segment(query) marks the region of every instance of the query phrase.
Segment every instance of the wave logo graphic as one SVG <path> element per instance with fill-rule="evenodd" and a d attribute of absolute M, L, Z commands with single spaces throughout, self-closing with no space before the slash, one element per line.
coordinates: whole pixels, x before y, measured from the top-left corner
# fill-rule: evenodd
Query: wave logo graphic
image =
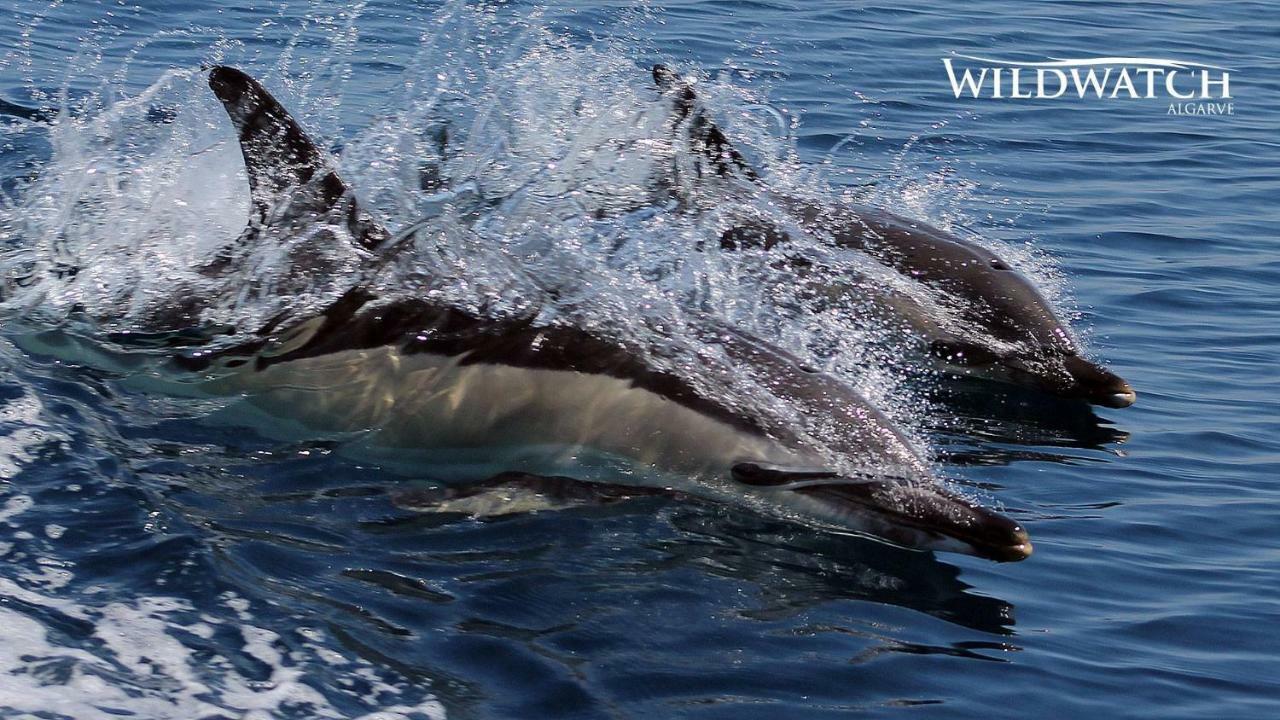
<path fill-rule="evenodd" d="M 957 54 L 942 59 L 954 98 L 968 97 L 1001 100 L 1053 100 L 1064 98 L 1111 100 L 1161 99 L 1169 103 L 1169 114 L 1234 114 L 1230 91 L 1231 70 L 1217 65 L 1161 58 L 1115 56 L 1086 58 L 1052 58 L 1042 61 L 1013 61 Z"/>

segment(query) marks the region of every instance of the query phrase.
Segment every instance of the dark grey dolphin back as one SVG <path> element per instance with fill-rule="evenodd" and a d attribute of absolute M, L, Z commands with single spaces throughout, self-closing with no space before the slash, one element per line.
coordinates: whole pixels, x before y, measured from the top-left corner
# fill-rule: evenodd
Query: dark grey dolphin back
<path fill-rule="evenodd" d="M 286 224 L 299 219 L 336 215 L 346 223 L 353 242 L 367 250 L 376 250 L 388 241 L 390 234 L 360 208 L 350 188 L 338 177 L 327 158 L 280 103 L 254 79 L 240 70 L 219 65 L 210 71 L 208 84 L 223 105 L 237 131 L 251 191 L 252 215 L 242 241 L 252 240 L 265 226 Z"/>

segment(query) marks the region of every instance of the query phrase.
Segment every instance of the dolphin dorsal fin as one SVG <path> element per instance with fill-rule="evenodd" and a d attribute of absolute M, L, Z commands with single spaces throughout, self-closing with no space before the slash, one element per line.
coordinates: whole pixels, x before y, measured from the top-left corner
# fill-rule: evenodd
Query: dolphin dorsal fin
<path fill-rule="evenodd" d="M 717 124 L 708 116 L 691 84 L 679 78 L 674 71 L 662 64 L 655 64 L 652 69 L 653 78 L 657 87 L 673 99 L 676 127 L 687 124 L 687 131 L 695 150 L 708 158 L 717 175 L 724 176 L 737 175 L 753 182 L 758 180 L 758 175 L 745 158 L 733 145 Z"/>
<path fill-rule="evenodd" d="M 239 69 L 218 65 L 210 70 L 208 84 L 222 104 L 236 129 L 249 181 L 252 205 L 252 217 L 245 234 L 251 238 L 263 227 L 305 215 L 344 214 L 353 242 L 367 250 L 375 250 L 390 237 L 388 232 L 359 207 L 351 190 L 338 176 L 327 157 L 308 136 L 298 123 L 260 83 Z"/>

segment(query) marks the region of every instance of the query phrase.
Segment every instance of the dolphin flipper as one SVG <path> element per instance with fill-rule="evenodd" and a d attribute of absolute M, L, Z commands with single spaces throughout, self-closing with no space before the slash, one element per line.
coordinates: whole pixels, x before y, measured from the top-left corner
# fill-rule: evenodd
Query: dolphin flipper
<path fill-rule="evenodd" d="M 783 487 L 795 482 L 814 480 L 835 480 L 839 475 L 832 471 L 820 468 L 789 467 L 755 462 L 745 462 L 734 465 L 731 469 L 733 479 L 742 484 L 760 487 Z"/>
<path fill-rule="evenodd" d="M 367 251 L 376 251 L 390 239 L 390 233 L 359 207 L 352 191 L 337 175 L 326 156 L 315 144 L 296 121 L 262 85 L 241 70 L 218 65 L 210 70 L 208 83 L 225 109 L 237 131 L 250 185 L 253 215 L 240 243 L 251 241 L 265 226 L 290 224 L 293 220 L 329 215 L 345 221 L 353 243 Z"/>
<path fill-rule="evenodd" d="M 843 475 L 835 471 L 820 467 L 794 467 L 754 462 L 742 462 L 731 467 L 731 477 L 740 484 L 752 487 L 774 490 L 799 490 L 804 488 L 883 484 L 878 481 L 863 477 Z"/>

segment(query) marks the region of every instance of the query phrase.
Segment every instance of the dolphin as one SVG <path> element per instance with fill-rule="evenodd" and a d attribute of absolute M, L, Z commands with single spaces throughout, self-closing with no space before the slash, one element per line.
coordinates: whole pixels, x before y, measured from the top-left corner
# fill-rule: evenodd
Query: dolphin
<path fill-rule="evenodd" d="M 512 317 L 494 317 L 430 297 L 382 297 L 365 278 L 320 313 L 275 318 L 237 343 L 180 348 L 148 336 L 147 343 L 164 345 L 178 367 L 195 376 L 199 393 L 243 398 L 231 411 L 262 418 L 265 432 L 344 436 L 351 451 L 398 458 L 474 485 L 469 490 L 448 490 L 418 501 L 441 510 L 483 513 L 538 508 L 539 503 L 483 497 L 495 491 L 512 497 L 513 484 L 555 489 L 552 496 L 590 497 L 591 489 L 568 492 L 565 484 L 600 479 L 660 491 L 734 504 L 841 532 L 863 533 L 906 548 L 959 552 L 999 561 L 1023 560 L 1033 550 L 1026 531 L 1017 522 L 951 492 L 937 482 L 925 461 L 892 421 L 837 378 L 807 369 L 788 352 L 729 327 L 705 321 L 690 330 L 723 352 L 690 371 L 604 333 L 542 319 L 536 311 Z M 344 223 L 352 242 L 368 254 L 375 275 L 379 254 L 399 250 L 393 236 L 360 208 L 355 196 L 299 125 L 259 82 L 235 68 L 212 67 L 208 82 L 237 131 L 249 179 L 253 212 L 240 243 L 269 238 L 317 218 Z M 791 413 L 762 410 L 740 380 L 745 375 L 787 401 Z M 811 438 L 812 425 L 839 430 L 821 447 Z M 614 486 L 601 486 L 600 497 L 618 496 Z"/>
<path fill-rule="evenodd" d="M 43 107 L 33 107 L 14 103 L 0 97 L 0 117 L 9 117 L 21 119 L 39 125 L 50 125 L 57 121 L 60 112 L 72 112 L 71 108 L 56 110 Z M 149 121 L 158 124 L 167 124 L 173 122 L 176 116 L 176 112 L 173 108 L 156 105 L 150 105 L 144 117 Z"/>
<path fill-rule="evenodd" d="M 19 118 L 30 122 L 47 124 L 52 123 L 56 115 L 46 110 L 15 104 L 0 97 L 0 116 Z"/>
<path fill-rule="evenodd" d="M 738 192 L 762 193 L 800 229 L 840 247 L 865 254 L 903 276 L 945 296 L 971 330 L 962 335 L 944 327 L 929 310 L 905 294 L 848 282 L 834 284 L 868 297 L 887 319 L 905 324 L 929 355 L 944 362 L 950 371 L 1008 382 L 1059 396 L 1119 409 L 1133 404 L 1137 394 L 1125 380 L 1103 366 L 1083 357 L 1075 338 L 1033 283 L 994 253 L 945 230 L 874 207 L 843 202 L 827 203 L 771 192 L 700 105 L 695 90 L 664 65 L 653 66 L 654 81 L 672 103 L 674 126 L 687 137 L 692 151 L 707 158 L 710 175 L 734 181 Z M 785 248 L 792 238 L 787 229 L 753 218 L 728 228 L 719 239 L 722 248 L 732 250 L 745 246 Z"/>

